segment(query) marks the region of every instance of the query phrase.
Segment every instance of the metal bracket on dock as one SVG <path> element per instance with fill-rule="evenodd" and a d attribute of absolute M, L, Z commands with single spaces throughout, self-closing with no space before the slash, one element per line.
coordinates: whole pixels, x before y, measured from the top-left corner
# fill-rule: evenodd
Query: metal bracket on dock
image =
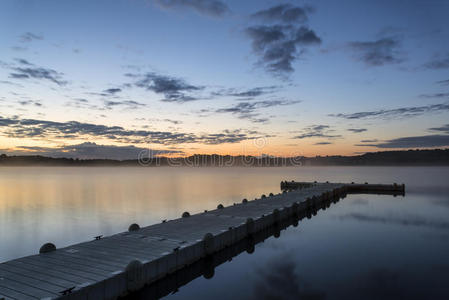
<path fill-rule="evenodd" d="M 71 287 L 67 289 L 60 292 L 61 295 L 68 295 L 72 293 L 72 292 L 76 287 L 74 286 L 72 287 Z"/>

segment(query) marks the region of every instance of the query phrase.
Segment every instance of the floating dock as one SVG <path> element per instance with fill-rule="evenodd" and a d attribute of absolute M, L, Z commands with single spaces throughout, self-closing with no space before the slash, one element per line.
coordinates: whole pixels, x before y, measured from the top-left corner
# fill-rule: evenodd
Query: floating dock
<path fill-rule="evenodd" d="M 49 242 L 40 249 L 40 254 L 21 258 L 0 264 L 0 300 L 58 299 L 85 300 L 115 299 L 126 296 L 162 279 L 231 247 L 235 246 L 265 230 L 292 218 L 297 219 L 308 215 L 319 207 L 326 206 L 349 193 L 367 193 L 403 195 L 405 191 L 404 185 L 377 185 L 363 184 L 288 182 L 281 182 L 283 192 L 275 195 L 271 194 L 251 201 L 243 199 L 241 203 L 226 207 L 218 205 L 217 209 L 193 215 L 185 212 L 180 219 L 168 221 L 141 228 L 136 224 L 132 224 L 128 231 L 106 237 L 99 236 L 90 241 L 59 249 Z"/>

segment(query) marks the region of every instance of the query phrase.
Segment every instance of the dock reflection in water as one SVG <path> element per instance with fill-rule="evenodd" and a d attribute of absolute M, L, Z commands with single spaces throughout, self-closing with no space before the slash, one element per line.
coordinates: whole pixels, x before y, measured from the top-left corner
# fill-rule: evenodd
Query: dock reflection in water
<path fill-rule="evenodd" d="M 272 236 L 279 238 L 282 230 L 284 230 L 291 226 L 297 227 L 303 218 L 311 219 L 312 217 L 317 215 L 318 211 L 325 210 L 340 200 L 339 198 L 334 198 L 312 207 L 302 215 L 297 215 L 279 222 L 272 226 L 253 234 L 249 237 L 235 244 L 198 261 L 145 287 L 141 290 L 121 299 L 124 300 L 138 299 L 153 300 L 162 298 L 172 293 L 176 293 L 182 286 L 186 285 L 197 278 L 202 276 L 207 279 L 213 278 L 215 274 L 215 268 L 220 265 L 231 261 L 235 257 L 244 252 L 250 254 L 254 253 L 256 244 L 261 243 Z"/>

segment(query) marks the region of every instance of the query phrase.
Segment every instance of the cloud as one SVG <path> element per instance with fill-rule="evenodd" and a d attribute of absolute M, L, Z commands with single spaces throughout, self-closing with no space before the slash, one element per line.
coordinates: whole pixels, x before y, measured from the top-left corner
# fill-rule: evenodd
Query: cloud
<path fill-rule="evenodd" d="M 22 100 L 18 101 L 18 103 L 23 106 L 26 106 L 33 105 L 37 107 L 42 107 L 42 103 L 40 101 L 34 100 Z"/>
<path fill-rule="evenodd" d="M 219 17 L 224 15 L 230 12 L 229 7 L 224 2 L 217 0 L 155 0 L 156 3 L 161 7 L 168 9 L 183 8 L 187 8 L 192 9 L 203 15 L 207 15 L 215 17 Z"/>
<path fill-rule="evenodd" d="M 437 127 L 429 128 L 430 131 L 435 131 L 442 132 L 446 134 L 449 134 L 449 124 L 447 124 L 440 127 Z"/>
<path fill-rule="evenodd" d="M 8 81 L 0 80 L 0 84 L 3 84 L 17 86 L 22 87 L 22 85 L 15 83 L 14 83 L 10 81 Z"/>
<path fill-rule="evenodd" d="M 30 76 L 26 74 L 12 73 L 10 73 L 9 77 L 13 79 L 25 79 L 30 78 Z"/>
<path fill-rule="evenodd" d="M 348 129 L 347 130 L 354 133 L 359 133 L 367 131 L 367 129 L 363 128 L 350 128 Z"/>
<path fill-rule="evenodd" d="M 252 113 L 257 109 L 262 108 L 266 108 L 276 106 L 282 106 L 295 104 L 301 102 L 299 101 L 294 101 L 272 100 L 263 100 L 265 101 L 249 102 L 240 102 L 235 105 L 231 107 L 219 109 L 216 110 L 217 113 L 239 113 L 237 114 L 246 113 L 244 114 Z"/>
<path fill-rule="evenodd" d="M 439 55 L 434 57 L 429 61 L 425 64 L 422 66 L 426 69 L 436 70 L 449 69 L 449 53 L 446 54 L 446 55 L 442 57 Z"/>
<path fill-rule="evenodd" d="M 38 147 L 20 146 L 15 150 L 12 151 L 6 150 L 9 155 L 38 155 L 50 157 L 61 158 L 98 159 L 130 160 L 137 159 L 140 153 L 143 151 L 154 156 L 165 154 L 179 154 L 183 153 L 182 151 L 147 149 L 149 148 L 136 147 L 132 145 L 127 146 L 105 145 L 101 145 L 89 142 L 73 145 L 65 145 L 54 147 Z"/>
<path fill-rule="evenodd" d="M 448 80 L 443 80 L 435 82 L 438 84 L 445 85 L 449 85 L 449 78 Z"/>
<path fill-rule="evenodd" d="M 313 145 L 329 145 L 334 143 L 331 142 L 318 142 Z"/>
<path fill-rule="evenodd" d="M 362 140 L 359 142 L 364 143 L 374 143 L 379 141 L 376 139 L 365 139 L 367 140 Z"/>
<path fill-rule="evenodd" d="M 14 60 L 23 65 L 28 65 L 30 66 L 34 64 L 31 63 L 25 59 L 21 58 L 15 58 Z"/>
<path fill-rule="evenodd" d="M 357 41 L 348 43 L 349 48 L 354 52 L 356 59 L 363 62 L 369 66 L 382 66 L 388 64 L 395 64 L 400 63 L 404 60 L 400 56 L 400 52 L 399 50 L 401 43 L 399 39 L 395 37 L 386 37 L 373 41 Z"/>
<path fill-rule="evenodd" d="M 447 93 L 441 93 L 427 94 L 423 94 L 419 96 L 422 98 L 449 98 L 449 92 Z"/>
<path fill-rule="evenodd" d="M 87 99 L 81 98 L 72 98 L 71 101 L 66 102 L 66 104 L 64 105 L 71 107 L 83 109 L 102 109 L 102 108 L 90 103 Z"/>
<path fill-rule="evenodd" d="M 321 40 L 312 29 L 306 26 L 297 27 L 290 25 L 261 25 L 248 27 L 245 31 L 251 40 L 254 53 L 260 57 L 258 63 L 264 67 L 269 72 L 284 77 L 289 73 L 294 71 L 292 64 L 304 51 L 304 47 L 321 44 Z"/>
<path fill-rule="evenodd" d="M 428 135 L 424 136 L 418 136 L 404 137 L 388 140 L 383 142 L 375 143 L 370 143 L 358 144 L 355 146 L 367 146 L 381 148 L 423 148 L 440 147 L 444 147 L 449 146 L 449 135 Z"/>
<path fill-rule="evenodd" d="M 257 97 L 273 93 L 278 89 L 281 87 L 279 86 L 263 86 L 259 87 L 255 87 L 250 89 L 247 89 L 243 90 L 234 88 L 226 89 L 219 90 L 212 93 L 212 96 L 229 96 L 239 98 L 246 100 L 251 100 L 256 98 Z"/>
<path fill-rule="evenodd" d="M 241 141 L 248 140 L 248 135 L 240 130 L 235 130 L 231 131 L 227 130 L 224 130 L 223 133 L 213 134 L 208 134 L 201 136 L 201 139 L 207 144 L 213 145 L 227 143 L 236 143 Z"/>
<path fill-rule="evenodd" d="M 218 144 L 227 143 L 233 143 L 258 138 L 262 135 L 254 132 L 245 132 L 241 130 L 237 130 L 231 131 L 225 130 L 220 133 L 203 134 L 199 135 L 190 133 L 142 130 L 134 130 L 126 129 L 120 126 L 111 126 L 73 121 L 61 122 L 34 119 L 6 118 L 0 117 L 0 133 L 7 137 L 16 138 L 39 139 L 78 139 L 101 138 L 123 143 L 144 144 L 150 143 L 168 145 L 187 143 Z"/>
<path fill-rule="evenodd" d="M 334 130 L 331 130 L 329 125 L 313 125 L 303 129 L 301 134 L 293 137 L 293 139 L 317 138 L 338 138 L 342 136 L 333 134 Z"/>
<path fill-rule="evenodd" d="M 169 119 L 163 119 L 163 121 L 171 123 L 175 125 L 178 125 L 183 123 L 182 121 Z"/>
<path fill-rule="evenodd" d="M 300 103 L 300 101 L 275 100 L 263 100 L 265 101 L 245 102 L 240 102 L 230 107 L 217 109 L 214 111 L 217 113 L 230 113 L 236 115 L 241 119 L 247 119 L 255 123 L 265 123 L 269 121 L 267 118 L 257 118 L 260 114 L 256 112 L 260 109 L 273 107 L 278 106 L 285 106 Z"/>
<path fill-rule="evenodd" d="M 31 78 L 36 79 L 41 79 L 48 80 L 60 86 L 66 85 L 68 82 L 62 79 L 63 73 L 58 72 L 50 68 L 38 67 L 24 59 L 15 59 L 24 67 L 10 67 L 14 71 L 8 75 L 9 77 L 15 79 L 27 79 Z"/>
<path fill-rule="evenodd" d="M 404 117 L 408 117 L 421 115 L 426 113 L 439 112 L 449 110 L 449 104 L 434 104 L 430 105 L 413 107 L 405 107 L 401 108 L 384 110 L 370 111 L 351 113 L 328 114 L 329 116 L 347 119 L 355 119 L 378 118 L 384 118 L 400 116 Z"/>
<path fill-rule="evenodd" d="M 105 90 L 102 92 L 108 94 L 112 95 L 116 95 L 114 94 L 118 93 L 122 91 L 120 88 L 110 88 Z"/>
<path fill-rule="evenodd" d="M 126 76 L 137 79 L 134 85 L 141 88 L 152 91 L 158 94 L 162 94 L 166 97 L 160 101 L 167 102 L 177 102 L 181 103 L 191 101 L 198 100 L 199 98 L 188 93 L 196 92 L 204 89 L 204 86 L 197 86 L 189 84 L 182 79 L 158 74 L 150 72 L 143 75 L 133 74 L 126 74 Z"/>
<path fill-rule="evenodd" d="M 267 22 L 272 22 L 295 23 L 305 23 L 308 19 L 308 13 L 313 12 L 313 9 L 309 6 L 302 7 L 296 6 L 289 4 L 281 4 L 276 6 L 275 6 L 268 9 L 259 11 L 251 15 L 252 18 L 261 20 Z"/>
<path fill-rule="evenodd" d="M 43 36 L 41 35 L 35 34 L 30 32 L 26 32 L 20 36 L 20 41 L 23 42 L 30 42 L 34 40 L 43 40 Z"/>
<path fill-rule="evenodd" d="M 28 49 L 27 47 L 13 46 L 12 45 L 11 49 L 18 52 L 22 52 L 28 50 Z"/>
<path fill-rule="evenodd" d="M 136 109 L 147 106 L 145 104 L 130 100 L 123 101 L 119 101 L 105 100 L 104 102 L 105 108 L 110 109 L 117 106 L 124 106 L 128 109 Z"/>

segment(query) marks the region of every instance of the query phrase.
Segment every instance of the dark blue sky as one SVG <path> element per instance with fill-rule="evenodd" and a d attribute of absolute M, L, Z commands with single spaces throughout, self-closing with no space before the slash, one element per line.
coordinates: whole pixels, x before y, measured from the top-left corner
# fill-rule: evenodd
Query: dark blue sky
<path fill-rule="evenodd" d="M 176 153 L 201 153 L 344 154 L 376 150 L 448 146 L 449 82 L 449 1 L 230 1 L 208 0 L 32 1 L 5 0 L 0 3 L 0 149 L 9 153 L 30 152 L 57 155 L 86 155 L 86 149 L 98 148 L 100 155 L 119 157 L 145 147 Z"/>

